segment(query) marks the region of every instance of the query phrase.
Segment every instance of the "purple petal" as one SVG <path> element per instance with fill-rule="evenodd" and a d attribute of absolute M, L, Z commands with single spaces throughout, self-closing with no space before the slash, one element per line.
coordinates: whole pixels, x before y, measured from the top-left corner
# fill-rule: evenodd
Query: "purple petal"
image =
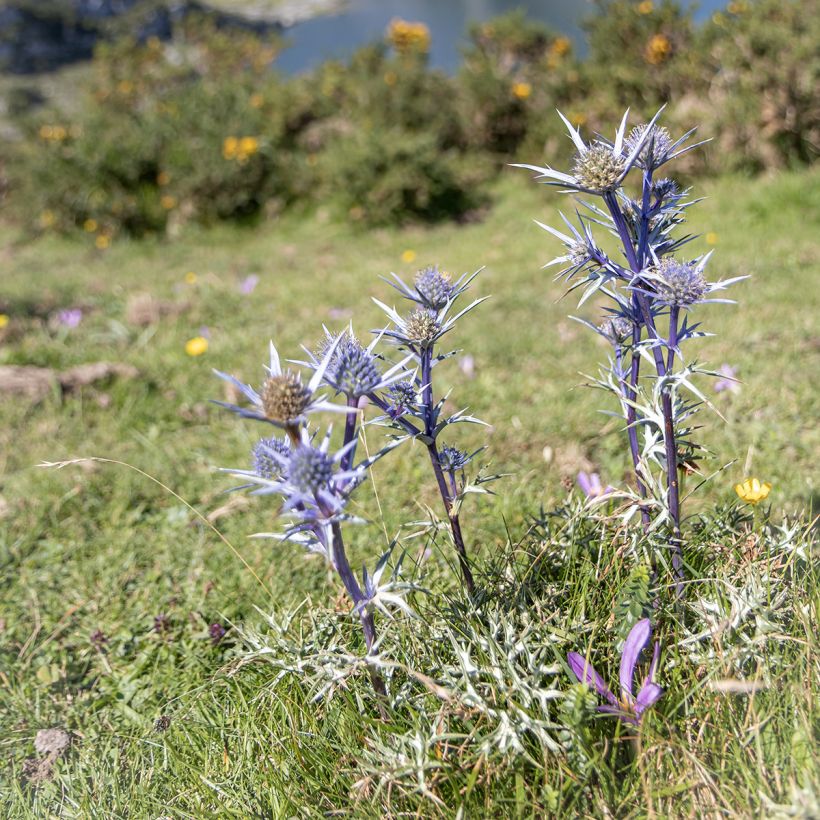
<path fill-rule="evenodd" d="M 616 704 L 617 700 L 607 686 L 602 678 L 586 659 L 578 653 L 570 652 L 567 657 L 568 665 L 578 681 L 594 687 L 598 694 L 610 701 L 611 703 Z"/>
<path fill-rule="evenodd" d="M 577 483 L 586 496 L 589 497 L 592 491 L 592 484 L 591 477 L 584 471 L 579 471 L 577 478 Z"/>
<path fill-rule="evenodd" d="M 626 640 L 621 658 L 619 679 L 622 691 L 632 697 L 632 683 L 634 672 L 639 656 L 651 637 L 652 627 L 649 619 L 642 619 L 634 625 Z"/>
<path fill-rule="evenodd" d="M 654 683 L 646 683 L 642 688 L 636 699 L 635 706 L 635 713 L 639 718 L 644 710 L 652 706 L 663 695 L 664 691 L 661 687 Z"/>

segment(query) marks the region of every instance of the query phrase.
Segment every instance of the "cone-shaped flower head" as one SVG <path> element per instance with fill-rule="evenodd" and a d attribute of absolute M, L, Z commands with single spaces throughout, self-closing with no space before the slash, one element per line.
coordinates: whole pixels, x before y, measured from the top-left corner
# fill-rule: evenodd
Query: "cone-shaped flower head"
<path fill-rule="evenodd" d="M 537 171 L 537 178 L 549 184 L 561 186 L 566 190 L 598 195 L 608 194 L 618 188 L 638 158 L 652 132 L 652 128 L 660 111 L 646 127 L 645 133 L 626 149 L 624 138 L 627 119 L 629 114 L 628 109 L 622 119 L 613 142 L 597 139 L 587 145 L 581 137 L 579 131 L 558 111 L 577 150 L 573 165 L 573 173 L 569 174 L 550 168 L 517 163 L 515 166 Z"/>
<path fill-rule="evenodd" d="M 439 271 L 438 267 L 432 266 L 421 271 L 415 276 L 414 284 L 424 306 L 436 311 L 444 307 L 453 295 L 454 287 L 449 275 Z"/>
<path fill-rule="evenodd" d="M 465 452 L 451 446 L 444 446 L 439 453 L 439 464 L 445 471 L 454 472 L 462 469 L 469 461 L 471 457 Z"/>
<path fill-rule="evenodd" d="M 386 397 L 388 405 L 388 414 L 393 418 L 397 418 L 414 409 L 418 399 L 416 386 L 410 381 L 406 380 L 402 380 L 391 385 L 387 392 Z"/>
<path fill-rule="evenodd" d="M 701 300 L 709 291 L 709 286 L 699 265 L 678 261 L 671 257 L 667 257 L 660 260 L 654 271 L 657 275 L 655 286 L 658 301 L 671 306 L 689 306 Z"/>
<path fill-rule="evenodd" d="M 637 144 L 643 143 L 643 147 L 639 153 L 636 162 L 641 167 L 648 167 L 654 169 L 664 163 L 674 143 L 666 127 L 656 125 L 652 130 L 652 134 L 648 135 L 649 125 L 643 124 L 633 128 L 624 141 L 624 154 L 629 155 Z"/>
<path fill-rule="evenodd" d="M 282 476 L 282 459 L 289 458 L 291 447 L 287 439 L 281 439 L 276 437 L 262 438 L 252 449 L 252 461 L 254 470 L 257 475 L 268 480 L 276 480 Z"/>
<path fill-rule="evenodd" d="M 599 332 L 614 345 L 620 345 L 631 338 L 633 326 L 631 321 L 623 317 L 616 316 L 606 319 L 599 327 Z"/>
<path fill-rule="evenodd" d="M 604 680 L 582 655 L 572 652 L 567 655 L 568 665 L 578 680 L 594 688 L 608 703 L 599 707 L 599 711 L 615 715 L 625 723 L 635 726 L 639 726 L 645 710 L 652 706 L 663 694 L 663 689 L 653 681 L 660 656 L 660 645 L 656 641 L 648 673 L 636 696 L 633 688 L 636 667 L 641 654 L 650 641 L 652 630 L 650 619 L 643 619 L 634 625 L 625 642 L 620 664 L 620 697 L 616 697 L 606 684 Z"/>
<path fill-rule="evenodd" d="M 404 330 L 408 340 L 423 348 L 428 346 L 434 342 L 441 328 L 434 311 L 422 307 L 413 311 L 404 318 Z"/>
<path fill-rule="evenodd" d="M 213 371 L 249 400 L 251 407 L 244 407 L 221 401 L 214 402 L 245 418 L 268 422 L 285 430 L 294 444 L 299 444 L 301 440 L 299 429 L 308 414 L 321 411 L 356 412 L 352 409 L 332 404 L 316 394 L 329 364 L 335 352 L 338 340 L 333 341 L 307 384 L 302 384 L 301 374 L 282 370 L 279 355 L 271 341 L 270 346 L 270 366 L 265 368 L 268 374 L 260 392 L 230 375 L 219 371 Z"/>
<path fill-rule="evenodd" d="M 320 449 L 303 443 L 291 451 L 287 471 L 287 482 L 303 493 L 318 493 L 329 485 L 334 474 L 334 467 L 332 458 Z"/>

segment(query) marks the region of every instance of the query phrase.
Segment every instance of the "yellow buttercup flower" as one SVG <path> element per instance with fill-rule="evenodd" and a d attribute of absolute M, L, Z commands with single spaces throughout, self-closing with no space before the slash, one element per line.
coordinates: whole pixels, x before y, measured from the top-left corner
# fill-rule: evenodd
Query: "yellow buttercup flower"
<path fill-rule="evenodd" d="M 708 232 L 705 236 L 705 240 L 707 244 L 712 245 L 716 245 L 718 241 L 718 237 L 717 233 L 713 232 Z"/>
<path fill-rule="evenodd" d="M 98 249 L 102 250 L 106 249 L 110 246 L 111 240 L 110 236 L 104 234 L 99 234 L 95 239 L 95 245 Z"/>
<path fill-rule="evenodd" d="M 413 262 L 416 257 L 416 252 L 411 249 L 406 249 L 401 255 L 402 261 L 408 264 Z"/>
<path fill-rule="evenodd" d="M 10 320 L 8 315 L 4 314 L 0 314 L 0 329 L 4 328 L 8 325 Z"/>
<path fill-rule="evenodd" d="M 194 357 L 204 354 L 208 349 L 208 340 L 202 336 L 197 336 L 188 340 L 185 345 L 185 351 L 187 355 Z"/>
<path fill-rule="evenodd" d="M 89 218 L 84 221 L 83 226 L 84 230 L 89 233 L 95 233 L 98 227 L 98 224 L 96 220 L 92 218 Z"/>
<path fill-rule="evenodd" d="M 769 482 L 762 482 L 757 478 L 748 478 L 742 482 L 736 485 L 734 489 L 741 500 L 748 504 L 755 505 L 769 496 L 772 486 Z"/>
<path fill-rule="evenodd" d="M 224 139 L 222 152 L 225 159 L 232 159 L 236 156 L 239 144 L 238 138 L 234 136 L 229 136 Z"/>
<path fill-rule="evenodd" d="M 512 87 L 512 94 L 518 99 L 522 100 L 526 99 L 531 95 L 532 89 L 531 84 L 526 82 L 515 82 Z"/>
<path fill-rule="evenodd" d="M 160 200 L 161 207 L 165 210 L 169 210 L 173 209 L 177 205 L 177 201 L 175 197 L 170 195 L 163 195 Z"/>
<path fill-rule="evenodd" d="M 185 274 L 184 279 L 185 283 L 189 285 L 194 285 L 197 281 L 197 275 L 192 271 L 190 271 Z"/>

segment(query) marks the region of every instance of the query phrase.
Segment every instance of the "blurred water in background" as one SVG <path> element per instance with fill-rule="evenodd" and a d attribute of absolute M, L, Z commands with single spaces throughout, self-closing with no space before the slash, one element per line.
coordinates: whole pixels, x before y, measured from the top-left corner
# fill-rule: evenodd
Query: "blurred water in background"
<path fill-rule="evenodd" d="M 586 49 L 580 22 L 596 11 L 594 0 L 346 0 L 339 14 L 328 14 L 298 24 L 285 32 L 290 44 L 277 61 L 280 69 L 287 73 L 295 73 L 310 69 L 326 59 L 344 57 L 358 47 L 381 38 L 390 20 L 397 17 L 427 24 L 431 31 L 432 39 L 430 58 L 432 66 L 453 73 L 460 63 L 460 52 L 469 23 L 483 21 L 519 8 L 531 19 L 543 22 L 558 33 L 564 34 L 573 40 L 577 54 L 583 55 Z M 695 7 L 695 20 L 702 20 L 726 4 L 721 0 L 705 0 L 699 3 L 683 1 L 682 5 Z"/>

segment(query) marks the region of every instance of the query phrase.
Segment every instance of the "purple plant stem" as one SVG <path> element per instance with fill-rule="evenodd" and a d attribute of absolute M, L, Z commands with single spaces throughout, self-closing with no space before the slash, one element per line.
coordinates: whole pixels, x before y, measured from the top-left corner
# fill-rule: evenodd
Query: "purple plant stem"
<path fill-rule="evenodd" d="M 341 526 L 337 520 L 330 525 L 333 536 L 333 560 L 342 581 L 359 615 L 366 643 L 368 655 L 376 654 L 373 650 L 377 637 L 373 614 L 364 603 L 364 596 L 346 555 Z M 355 440 L 357 414 L 347 413 L 344 435 L 344 446 Z M 370 675 L 374 690 L 380 696 L 386 696 L 387 692 L 384 680 L 376 669 L 370 666 Z M 349 469 L 353 461 L 353 448 L 343 456 L 340 466 L 343 471 Z M 348 406 L 357 406 L 356 400 L 348 397 Z"/>
<path fill-rule="evenodd" d="M 677 472 L 677 449 L 675 440 L 672 402 L 671 395 L 668 390 L 664 390 L 661 397 L 662 411 L 664 422 L 664 436 L 667 465 L 668 505 L 676 537 L 680 532 L 680 517 Z M 621 240 L 631 269 L 637 276 L 641 270 L 629 230 L 614 194 L 608 193 L 603 197 L 608 207 Z M 644 294 L 634 293 L 638 306 L 649 336 L 657 343 L 658 336 L 647 298 Z M 662 347 L 655 343 L 652 350 L 658 377 L 662 378 L 667 374 Z"/>
<path fill-rule="evenodd" d="M 455 494 L 451 496 L 439 460 L 439 455 L 435 440 L 433 418 L 432 363 L 433 351 L 431 346 L 421 350 L 422 405 L 424 410 L 425 433 L 428 440 L 427 447 L 438 486 L 448 519 L 461 571 L 468 594 L 472 597 L 475 593 L 475 583 L 469 564 L 466 547 L 461 529 L 459 517 L 454 508 Z"/>

